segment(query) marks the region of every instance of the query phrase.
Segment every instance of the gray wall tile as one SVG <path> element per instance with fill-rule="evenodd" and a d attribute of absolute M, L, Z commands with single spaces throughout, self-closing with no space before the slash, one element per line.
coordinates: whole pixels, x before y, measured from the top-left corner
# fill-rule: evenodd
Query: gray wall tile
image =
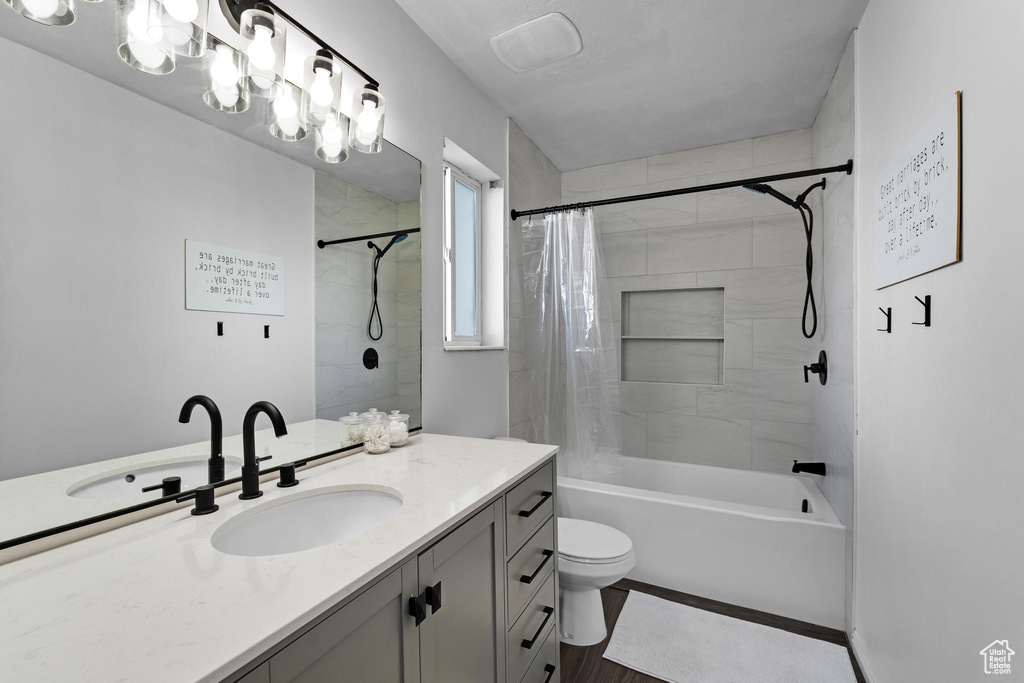
<path fill-rule="evenodd" d="M 672 461 L 715 465 L 746 469 L 751 467 L 751 422 L 746 420 L 718 419 L 694 416 L 678 416 L 658 414 L 647 414 L 647 457 Z"/>
<path fill-rule="evenodd" d="M 618 277 L 647 274 L 647 232 L 631 233 L 605 234 L 600 237 L 600 246 L 603 258 L 606 277 Z"/>
<path fill-rule="evenodd" d="M 744 220 L 702 224 L 650 231 L 647 241 L 648 259 L 648 272 L 654 274 L 711 270 L 751 268 L 753 241 L 751 220 Z"/>
<path fill-rule="evenodd" d="M 688 384 L 631 382 L 620 382 L 620 395 L 621 409 L 626 412 L 642 413 L 697 414 L 697 385 Z"/>
<path fill-rule="evenodd" d="M 696 176 L 717 172 L 747 169 L 753 165 L 753 142 L 748 139 L 735 142 L 655 156 L 648 159 L 648 179 L 652 182 Z"/>
<path fill-rule="evenodd" d="M 724 333 L 724 290 L 719 288 L 704 289 L 680 289 L 626 292 L 622 295 L 625 308 L 623 318 L 626 336 L 682 337 L 721 337 Z"/>

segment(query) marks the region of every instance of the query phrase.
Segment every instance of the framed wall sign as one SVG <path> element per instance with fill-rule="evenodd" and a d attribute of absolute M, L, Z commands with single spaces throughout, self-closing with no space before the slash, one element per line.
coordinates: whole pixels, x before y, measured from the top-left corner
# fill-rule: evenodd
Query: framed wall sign
<path fill-rule="evenodd" d="M 961 91 L 952 99 L 906 144 L 875 183 L 875 284 L 877 290 L 961 260 Z"/>
<path fill-rule="evenodd" d="M 189 310 L 197 310 L 284 316 L 284 263 L 283 259 L 190 240 L 185 240 L 185 307 Z"/>

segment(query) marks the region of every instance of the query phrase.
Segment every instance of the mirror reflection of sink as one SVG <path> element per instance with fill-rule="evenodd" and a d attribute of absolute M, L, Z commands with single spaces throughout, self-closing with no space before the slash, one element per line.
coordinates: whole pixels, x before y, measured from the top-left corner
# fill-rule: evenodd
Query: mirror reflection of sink
<path fill-rule="evenodd" d="M 316 489 L 279 499 L 238 515 L 221 525 L 213 534 L 211 542 L 215 549 L 227 554 L 242 556 L 262 556 L 286 554 L 328 545 L 364 532 L 394 516 L 404 503 L 399 492 L 389 488 L 352 485 Z"/>
<path fill-rule="evenodd" d="M 208 456 L 197 456 L 169 461 L 106 473 L 78 482 L 68 488 L 67 495 L 75 498 L 98 499 L 127 498 L 142 495 L 142 488 L 153 485 L 159 485 L 163 478 L 173 476 L 181 477 L 183 490 L 206 484 L 208 479 Z M 238 475 L 242 462 L 239 458 L 225 457 L 225 477 L 230 478 Z M 159 497 L 159 492 L 152 492 L 152 496 Z"/>

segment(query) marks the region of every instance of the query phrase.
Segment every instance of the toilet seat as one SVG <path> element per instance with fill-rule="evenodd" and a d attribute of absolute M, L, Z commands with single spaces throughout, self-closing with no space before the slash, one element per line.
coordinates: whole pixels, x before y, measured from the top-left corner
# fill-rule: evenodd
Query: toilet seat
<path fill-rule="evenodd" d="M 559 558 L 567 561 L 585 564 L 613 564 L 632 556 L 632 542 L 627 535 L 609 526 L 585 520 L 558 517 L 558 550 Z"/>

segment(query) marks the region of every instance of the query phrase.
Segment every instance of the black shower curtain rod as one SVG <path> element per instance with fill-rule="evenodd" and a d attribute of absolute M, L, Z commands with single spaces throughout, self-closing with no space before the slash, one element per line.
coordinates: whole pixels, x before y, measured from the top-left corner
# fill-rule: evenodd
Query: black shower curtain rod
<path fill-rule="evenodd" d="M 844 172 L 849 175 L 853 169 L 853 162 L 851 158 L 844 164 L 836 166 L 730 181 L 643 194 L 532 209 L 523 211 L 511 210 L 511 217 L 513 221 L 522 216 L 543 214 L 623 203 L 725 189 L 819 175 L 823 174 Z"/>
<path fill-rule="evenodd" d="M 329 245 L 347 243 L 365 240 L 371 240 L 375 238 L 397 236 L 397 235 L 418 233 L 422 230 L 419 228 L 410 228 L 412 229 L 398 230 L 389 232 L 360 236 L 327 241 L 321 240 L 317 240 L 317 246 L 322 249 Z"/>

